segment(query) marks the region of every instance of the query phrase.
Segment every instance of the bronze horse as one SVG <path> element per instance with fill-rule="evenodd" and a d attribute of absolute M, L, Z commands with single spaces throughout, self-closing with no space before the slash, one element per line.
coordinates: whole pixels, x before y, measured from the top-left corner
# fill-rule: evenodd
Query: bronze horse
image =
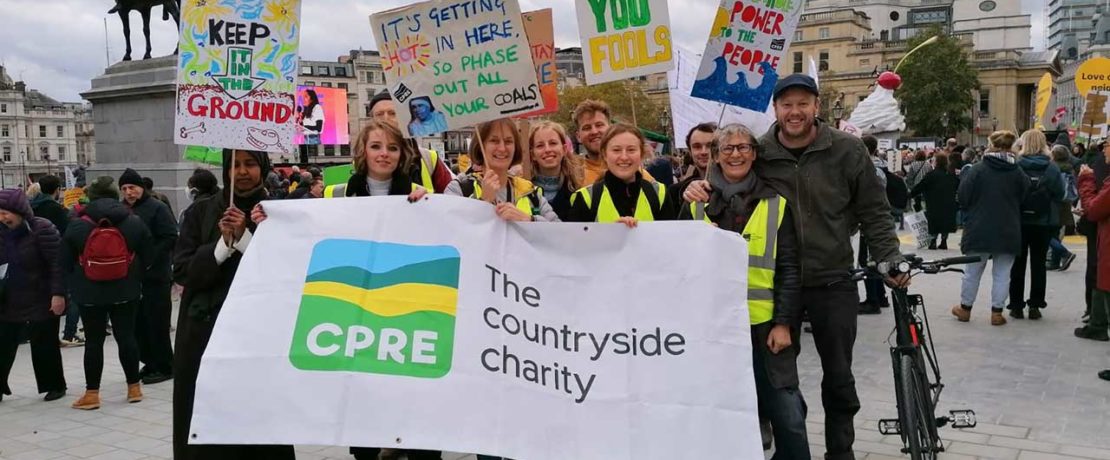
<path fill-rule="evenodd" d="M 122 61 L 131 61 L 131 50 L 129 15 L 131 11 L 135 10 L 140 12 L 143 22 L 143 33 L 146 40 L 146 51 L 142 59 L 151 59 L 150 22 L 151 9 L 156 6 L 163 6 L 163 20 L 167 21 L 171 16 L 180 30 L 180 0 L 116 0 L 115 6 L 109 10 L 108 14 L 118 13 L 122 22 L 126 45 L 126 52 Z"/>

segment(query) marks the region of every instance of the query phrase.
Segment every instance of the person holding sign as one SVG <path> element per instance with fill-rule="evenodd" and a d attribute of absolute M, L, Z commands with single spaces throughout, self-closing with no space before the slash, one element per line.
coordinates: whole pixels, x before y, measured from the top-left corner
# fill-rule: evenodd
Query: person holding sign
<path fill-rule="evenodd" d="M 607 170 L 601 180 L 579 190 L 572 196 L 569 222 L 621 222 L 633 229 L 639 221 L 674 220 L 677 214 L 676 204 L 666 195 L 666 187 L 646 177 L 641 171 L 641 164 L 644 152 L 648 151 L 646 141 L 639 129 L 629 125 L 619 124 L 612 127 L 600 142 L 600 148 L 603 152 Z"/>
<path fill-rule="evenodd" d="M 540 190 L 527 180 L 510 174 L 509 169 L 523 160 L 524 146 L 516 128 L 511 119 L 498 119 L 490 122 L 480 123 L 476 128 L 477 142 L 471 144 L 470 155 L 476 166 L 482 167 L 482 172 L 460 175 L 446 188 L 445 195 L 460 196 L 483 200 L 495 206 L 497 216 L 507 221 L 527 222 L 531 221 L 558 222 L 559 218 Z"/>
<path fill-rule="evenodd" d="M 194 203 L 182 226 L 173 259 L 174 281 L 184 286 L 178 322 L 174 368 L 175 382 L 173 398 L 173 442 L 175 459 L 248 458 L 295 459 L 293 446 L 219 445 L 189 445 L 191 423 L 196 384 L 201 362 L 225 299 L 256 225 L 248 219 L 248 213 L 268 195 L 262 181 L 270 169 L 269 156 L 266 152 L 223 149 L 224 188 L 230 188 L 235 198 L 230 202 L 227 193 Z"/>
<path fill-rule="evenodd" d="M 544 198 L 550 203 L 561 220 L 565 220 L 569 217 L 570 199 L 574 192 L 581 187 L 581 170 L 577 156 L 570 151 L 569 137 L 562 125 L 547 120 L 533 125 L 529 138 L 533 175 L 533 183 L 542 189 Z"/>
<path fill-rule="evenodd" d="M 770 422 L 774 431 L 775 459 L 809 459 L 809 451 L 805 420 L 807 410 L 799 385 L 796 362 L 800 347 L 797 342 L 801 317 L 801 270 L 798 252 L 799 244 L 791 211 L 785 199 L 769 187 L 751 171 L 758 149 L 758 143 L 750 129 L 740 124 L 731 124 L 720 129 L 715 137 L 714 161 L 707 167 L 707 178 L 713 190 L 708 203 L 696 202 L 681 210 L 679 218 L 703 220 L 725 230 L 743 234 L 749 245 L 748 298 L 753 355 L 753 368 L 761 416 Z"/>
<path fill-rule="evenodd" d="M 412 180 L 428 190 L 437 193 L 442 193 L 454 178 L 450 170 L 444 163 L 436 151 L 420 148 L 414 141 L 410 140 L 406 142 L 414 146 L 420 154 L 419 161 L 414 161 L 410 169 Z M 382 91 L 371 99 L 369 108 L 373 120 L 388 123 L 399 128 L 395 105 L 388 91 Z"/>

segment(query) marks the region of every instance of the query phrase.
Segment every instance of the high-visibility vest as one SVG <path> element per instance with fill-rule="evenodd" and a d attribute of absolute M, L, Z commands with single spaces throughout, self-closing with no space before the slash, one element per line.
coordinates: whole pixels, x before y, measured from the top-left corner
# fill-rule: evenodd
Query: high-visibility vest
<path fill-rule="evenodd" d="M 438 163 L 438 153 L 434 150 L 429 149 L 430 165 L 426 163 L 423 155 L 421 153 L 420 172 L 420 178 L 423 187 L 429 191 L 429 193 L 434 192 L 434 183 L 432 177 L 434 171 Z"/>
<path fill-rule="evenodd" d="M 642 186 L 638 197 L 635 211 L 633 217 L 639 221 L 649 222 L 656 220 L 651 204 L 648 198 L 649 187 L 657 191 L 658 203 L 662 203 L 665 198 L 665 185 L 645 180 L 646 186 Z M 596 210 L 597 212 L 595 222 L 602 223 L 610 223 L 618 221 L 621 216 L 617 210 L 606 187 L 601 184 Z M 578 199 L 584 199 L 587 207 L 593 209 L 593 189 L 596 184 L 579 189 L 570 199 L 573 205 Z"/>
<path fill-rule="evenodd" d="M 760 200 L 742 231 L 742 236 L 748 241 L 748 306 L 751 326 L 770 321 L 773 317 L 773 303 L 774 281 L 777 251 L 777 236 L 788 204 L 784 198 L 777 196 L 773 198 Z M 702 220 L 712 222 L 705 213 L 705 203 L 691 203 L 691 212 L 695 220 Z"/>
<path fill-rule="evenodd" d="M 325 188 L 323 196 L 325 198 L 338 198 L 345 197 L 346 190 L 347 188 L 347 184 L 339 184 L 335 185 L 332 185 Z M 415 184 L 411 184 L 413 190 L 420 185 L 413 183 Z M 427 193 L 431 194 L 435 192 L 431 189 L 427 189 Z"/>
<path fill-rule="evenodd" d="M 515 205 L 521 211 L 530 216 L 536 216 L 540 211 L 538 203 L 538 196 L 542 195 L 542 189 L 532 186 L 529 187 L 530 183 L 522 179 L 511 176 L 508 185 L 507 184 L 509 196 L 514 195 L 514 182 L 520 190 L 531 189 L 526 193 L 520 194 L 516 199 Z M 476 180 L 473 183 L 474 190 L 470 197 L 476 199 L 482 199 L 482 190 L 480 181 Z M 535 207 L 532 203 L 535 202 Z"/>

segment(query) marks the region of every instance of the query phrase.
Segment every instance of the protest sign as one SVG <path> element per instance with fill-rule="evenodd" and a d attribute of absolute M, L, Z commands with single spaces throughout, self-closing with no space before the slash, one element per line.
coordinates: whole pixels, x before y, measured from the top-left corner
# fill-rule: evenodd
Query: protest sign
<path fill-rule="evenodd" d="M 527 35 L 544 105 L 543 109 L 522 114 L 518 117 L 532 117 L 555 112 L 558 108 L 558 93 L 557 70 L 555 65 L 552 9 L 543 9 L 543 10 L 522 13 L 524 28 Z"/>
<path fill-rule="evenodd" d="M 353 174 L 354 169 L 352 164 L 345 164 L 341 165 L 331 166 L 322 170 L 323 180 L 325 186 L 345 184 L 348 182 Z"/>
<path fill-rule="evenodd" d="M 399 196 L 266 202 L 268 220 L 260 225 L 243 257 L 200 367 L 190 442 L 196 444 L 303 444 L 438 449 L 536 460 L 587 459 L 628 460 L 694 458 L 762 459 L 747 307 L 747 243 L 738 235 L 698 222 L 643 223 L 631 232 L 621 224 L 510 224 L 496 217 L 492 206 L 476 200 L 436 195 L 414 204 Z M 667 259 L 669 270 L 658 271 L 656 261 Z"/>
<path fill-rule="evenodd" d="M 215 148 L 200 146 L 187 146 L 184 151 L 183 158 L 188 161 L 197 162 L 212 165 L 222 165 L 223 159 L 223 150 L 219 148 Z"/>
<path fill-rule="evenodd" d="M 349 145 L 348 109 L 347 90 L 342 88 L 307 86 L 298 86 L 296 94 L 297 127 L 294 141 L 295 145 Z"/>
<path fill-rule="evenodd" d="M 702 59 L 697 81 L 693 86 L 692 96 L 758 111 L 764 110 L 770 101 L 774 87 L 779 77 L 778 69 L 792 38 L 805 2 L 794 0 L 721 0 Z"/>
<path fill-rule="evenodd" d="M 917 247 L 917 249 L 923 249 L 929 246 L 932 236 L 929 231 L 927 219 L 924 212 L 912 212 L 905 214 L 904 219 L 906 226 L 910 228 L 914 236 Z"/>
<path fill-rule="evenodd" d="M 84 187 L 75 187 L 66 189 L 63 196 L 63 206 L 68 209 L 79 203 L 80 199 L 84 196 Z"/>
<path fill-rule="evenodd" d="M 381 63 L 394 100 L 398 106 L 397 117 L 406 137 L 427 136 L 492 120 L 544 108 L 541 92 L 517 0 L 434 0 L 374 14 L 370 18 L 372 32 L 379 47 Z"/>
<path fill-rule="evenodd" d="M 225 0 L 218 2 L 183 2 L 177 77 L 177 101 L 174 136 L 176 144 L 292 153 L 295 117 L 293 96 L 298 65 L 300 0 L 273 2 L 264 8 L 256 2 L 244 0 Z"/>
<path fill-rule="evenodd" d="M 675 69 L 668 72 L 669 98 L 675 135 L 674 140 L 677 148 L 687 148 L 685 135 L 698 124 L 706 121 L 719 122 L 722 126 L 732 123 L 741 123 L 756 133 L 766 132 L 775 120 L 774 113 L 771 107 L 765 107 L 766 111 L 755 111 L 701 99 L 688 97 L 695 81 L 699 62 L 696 54 L 685 49 L 676 47 L 675 52 Z"/>
<path fill-rule="evenodd" d="M 671 70 L 673 66 L 673 50 L 667 0 L 575 0 L 586 81 L 590 85 L 631 78 Z"/>

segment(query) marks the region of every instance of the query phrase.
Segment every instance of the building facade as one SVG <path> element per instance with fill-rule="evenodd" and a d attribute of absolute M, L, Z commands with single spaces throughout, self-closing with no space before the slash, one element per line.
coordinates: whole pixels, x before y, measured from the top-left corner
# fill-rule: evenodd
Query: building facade
<path fill-rule="evenodd" d="M 25 82 L 12 80 L 0 65 L 0 187 L 25 186 L 42 175 L 51 173 L 60 175 L 65 166 L 76 167 L 78 163 L 77 124 L 78 112 L 86 106 L 80 103 L 62 103 L 38 91 L 28 88 Z"/>
<path fill-rule="evenodd" d="M 1085 50 L 1085 46 L 1081 46 L 1081 42 L 1089 39 L 1094 27 L 1092 20 L 1097 8 L 1103 0 L 1048 0 L 1047 9 L 1046 39 L 1048 49 L 1059 51 L 1062 59 L 1075 59 Z"/>

